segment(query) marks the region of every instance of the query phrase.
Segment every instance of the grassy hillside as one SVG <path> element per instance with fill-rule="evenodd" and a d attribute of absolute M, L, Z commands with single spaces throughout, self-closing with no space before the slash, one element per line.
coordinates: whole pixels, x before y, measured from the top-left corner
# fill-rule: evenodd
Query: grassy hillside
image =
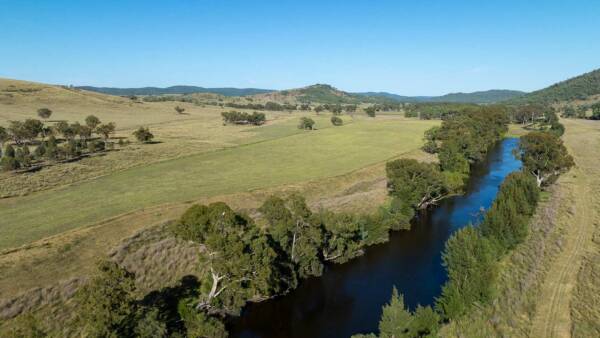
<path fill-rule="evenodd" d="M 356 93 L 359 95 L 363 95 L 369 97 L 382 97 L 396 101 L 402 102 L 417 103 L 439 102 L 448 103 L 495 103 L 511 99 L 525 95 L 525 92 L 510 90 L 488 90 L 486 91 L 480 91 L 469 93 L 452 93 L 440 96 L 404 96 L 383 92 L 372 92 Z"/>
<path fill-rule="evenodd" d="M 274 90 L 253 88 L 234 88 L 230 87 L 218 88 L 207 88 L 195 86 L 183 86 L 181 85 L 162 88 L 158 87 L 125 88 L 104 87 L 84 86 L 79 86 L 75 88 L 106 94 L 119 96 L 142 95 L 153 95 L 176 94 L 210 93 L 226 96 L 243 96 L 259 94 L 272 92 Z"/>
<path fill-rule="evenodd" d="M 536 103 L 551 104 L 566 101 L 584 100 L 591 96 L 598 95 L 600 94 L 600 69 L 595 70 L 558 83 L 543 89 L 535 91 L 516 99 L 508 101 L 514 103 Z"/>
<path fill-rule="evenodd" d="M 369 97 L 348 93 L 337 89 L 327 84 L 317 84 L 297 89 L 284 90 L 254 96 L 259 99 L 278 102 L 312 103 L 333 104 L 353 104 L 373 102 L 384 102 L 389 101 L 389 99 L 378 97 Z"/>
<path fill-rule="evenodd" d="M 504 101 L 525 95 L 525 92 L 510 90 L 489 90 L 485 91 L 480 91 L 469 93 L 452 93 L 441 96 L 428 99 L 428 102 L 440 102 L 463 103 L 494 103 Z"/>
<path fill-rule="evenodd" d="M 194 118 L 193 113 L 203 111 L 193 105 L 184 103 L 164 102 L 148 103 L 115 96 L 86 91 L 77 89 L 31 82 L 6 79 L 0 79 L 0 125 L 5 125 L 10 120 L 20 120 L 28 118 L 37 118 L 37 109 L 44 107 L 51 109 L 53 113 L 50 120 L 66 120 L 71 122 L 82 121 L 87 115 L 92 114 L 97 116 L 103 121 L 114 121 L 117 125 L 117 129 L 132 129 L 142 125 L 151 125 L 160 124 L 171 121 L 181 121 Z M 173 109 L 177 105 L 184 106 L 189 114 L 176 114 Z"/>

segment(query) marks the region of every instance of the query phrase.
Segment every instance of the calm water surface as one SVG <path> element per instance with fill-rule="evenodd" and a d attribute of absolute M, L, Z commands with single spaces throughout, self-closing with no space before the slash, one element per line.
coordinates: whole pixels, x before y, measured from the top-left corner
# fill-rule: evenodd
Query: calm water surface
<path fill-rule="evenodd" d="M 511 153 L 518 143 L 518 139 L 505 139 L 493 148 L 485 161 L 474 167 L 465 195 L 448 198 L 435 208 L 414 221 L 412 230 L 392 233 L 389 242 L 367 248 L 365 255 L 342 265 L 328 265 L 323 276 L 304 280 L 298 288 L 289 294 L 269 301 L 247 305 L 240 317 L 232 320 L 228 326 L 230 336 L 247 338 L 262 337 L 278 338 L 293 337 L 303 338 L 312 337 L 335 338 L 376 331 L 382 307 L 390 298 L 393 285 L 404 295 L 405 302 L 413 309 L 417 304 L 428 305 L 433 303 L 447 277 L 445 269 L 441 266 L 441 255 L 446 241 L 453 232 L 470 223 L 477 223 L 481 216 L 481 210 L 489 207 L 496 196 L 499 186 L 508 174 L 519 169 L 521 164 Z"/>

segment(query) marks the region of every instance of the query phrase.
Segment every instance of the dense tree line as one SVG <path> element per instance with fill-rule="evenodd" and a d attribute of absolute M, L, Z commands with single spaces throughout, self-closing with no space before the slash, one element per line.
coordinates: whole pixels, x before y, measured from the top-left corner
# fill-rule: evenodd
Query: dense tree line
<path fill-rule="evenodd" d="M 237 103 L 231 102 L 233 103 L 226 103 L 225 106 L 228 107 L 239 109 L 265 110 L 270 111 L 298 110 L 298 106 L 294 104 L 281 104 L 274 102 L 268 102 L 264 104 L 256 103 Z"/>
<path fill-rule="evenodd" d="M 484 159 L 489 149 L 507 133 L 509 120 L 506 107 L 500 106 L 491 106 L 473 107 L 469 107 L 446 116 L 439 127 L 433 127 L 425 132 L 423 150 L 430 153 L 438 153 L 440 170 L 444 173 L 449 189 L 455 191 L 461 187 L 469 174 L 471 165 Z"/>
<path fill-rule="evenodd" d="M 224 123 L 243 124 L 263 125 L 266 121 L 266 117 L 264 113 L 254 112 L 251 114 L 245 112 L 233 111 L 223 112 L 221 114 L 223 118 Z"/>
<path fill-rule="evenodd" d="M 540 195 L 540 188 L 548 185 L 573 165 L 573 160 L 568 154 L 557 133 L 549 130 L 532 132 L 522 137 L 518 153 L 523 163 L 523 169 L 507 176 L 500 188 L 495 200 L 478 226 L 469 225 L 453 234 L 447 242 L 443 255 L 443 263 L 448 273 L 448 280 L 443 287 L 440 297 L 436 300 L 434 308 L 419 306 L 413 314 L 405 307 L 402 297 L 394 290 L 390 303 L 384 306 L 379 328 L 381 337 L 431 337 L 435 335 L 441 323 L 466 315 L 476 304 L 485 304 L 494 301 L 496 282 L 499 271 L 500 260 L 526 238 L 529 231 L 529 223 L 535 211 Z M 407 196 L 417 188 L 407 187 L 403 195 Z M 356 337 L 376 337 L 372 335 L 357 335 Z"/>
<path fill-rule="evenodd" d="M 311 211 L 302 195 L 293 194 L 285 198 L 274 196 L 267 198 L 258 210 L 260 214 L 259 223 L 245 214 L 237 213 L 223 202 L 191 206 L 169 229 L 177 238 L 202 244 L 203 250 L 199 263 L 203 271 L 199 280 L 177 289 L 166 288 L 139 299 L 132 274 L 111 261 L 104 261 L 99 266 L 97 275 L 78 291 L 76 299 L 78 303 L 78 325 L 85 335 L 97 337 L 116 336 L 168 337 L 175 336 L 204 337 L 225 337 L 226 333 L 222 320 L 225 316 L 238 315 L 246 302 L 261 300 L 288 292 L 296 287 L 301 279 L 321 275 L 327 262 L 342 263 L 362 254 L 366 246 L 387 241 L 391 229 L 407 229 L 409 218 L 399 215 L 393 206 L 386 206 L 371 214 L 336 213 L 325 210 Z"/>
<path fill-rule="evenodd" d="M 405 117 L 410 117 L 419 118 L 423 120 L 440 119 L 446 119 L 465 109 L 479 107 L 474 104 L 452 103 L 414 103 L 412 104 L 408 104 L 404 106 L 405 113 Z"/>
<path fill-rule="evenodd" d="M 600 120 L 600 102 L 589 105 L 581 105 L 577 106 L 569 105 L 565 107 L 562 112 L 561 116 L 567 118 L 578 118 L 585 119 Z M 592 115 L 588 116 L 588 111 L 590 111 Z"/>

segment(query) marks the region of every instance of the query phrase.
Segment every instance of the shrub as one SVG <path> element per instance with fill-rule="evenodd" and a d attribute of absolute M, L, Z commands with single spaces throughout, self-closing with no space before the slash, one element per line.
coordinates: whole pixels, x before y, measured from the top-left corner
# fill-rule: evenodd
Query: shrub
<path fill-rule="evenodd" d="M 365 113 L 370 117 L 375 117 L 376 115 L 376 110 L 375 106 L 372 106 L 365 108 Z"/>
<path fill-rule="evenodd" d="M 149 130 L 149 128 L 139 127 L 133 134 L 139 142 L 146 143 L 150 142 L 154 137 L 154 136 Z M 121 145 L 123 141 L 120 138 L 119 143 Z"/>
<path fill-rule="evenodd" d="M 331 123 L 335 126 L 339 126 L 343 125 L 343 120 L 337 116 L 332 116 L 331 119 Z"/>
<path fill-rule="evenodd" d="M 315 121 L 308 117 L 301 117 L 300 120 L 300 122 L 298 126 L 299 129 L 309 130 L 313 130 L 314 129 Z"/>

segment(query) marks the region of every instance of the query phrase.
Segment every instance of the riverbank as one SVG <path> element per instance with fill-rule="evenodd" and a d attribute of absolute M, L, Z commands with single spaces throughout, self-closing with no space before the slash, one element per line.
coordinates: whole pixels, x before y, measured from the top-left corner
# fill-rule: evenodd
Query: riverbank
<path fill-rule="evenodd" d="M 442 330 L 442 336 L 453 337 L 509 336 L 514 337 L 594 337 L 600 321 L 595 304 L 598 304 L 597 279 L 593 279 L 592 263 L 598 260 L 598 244 L 591 241 L 592 233 L 599 223 L 597 209 L 600 184 L 597 164 L 600 160 L 600 124 L 591 121 L 573 120 L 562 120 L 566 128 L 563 139 L 577 166 L 561 177 L 551 189 L 545 193 L 532 222 L 529 237 L 502 261 L 496 301 L 491 304 L 477 309 L 466 319 L 450 323 Z"/>
<path fill-rule="evenodd" d="M 231 337 L 343 337 L 362 332 L 371 332 L 377 329 L 382 305 L 388 302 L 393 286 L 405 295 L 405 301 L 413 308 L 418 304 L 425 305 L 432 304 L 446 279 L 446 273 L 441 263 L 441 253 L 448 237 L 456 230 L 468 224 L 477 222 L 482 207 L 487 209 L 495 198 L 499 186 L 508 174 L 519 169 L 520 163 L 512 155 L 517 143 L 516 139 L 506 139 L 490 151 L 485 161 L 473 167 L 472 174 L 464 194 L 446 199 L 438 206 L 415 220 L 411 230 L 393 233 L 388 243 L 369 247 L 364 255 L 342 265 L 330 265 L 321 277 L 308 279 L 288 295 L 264 302 L 248 304 L 241 317 L 234 319 L 229 326 Z"/>

